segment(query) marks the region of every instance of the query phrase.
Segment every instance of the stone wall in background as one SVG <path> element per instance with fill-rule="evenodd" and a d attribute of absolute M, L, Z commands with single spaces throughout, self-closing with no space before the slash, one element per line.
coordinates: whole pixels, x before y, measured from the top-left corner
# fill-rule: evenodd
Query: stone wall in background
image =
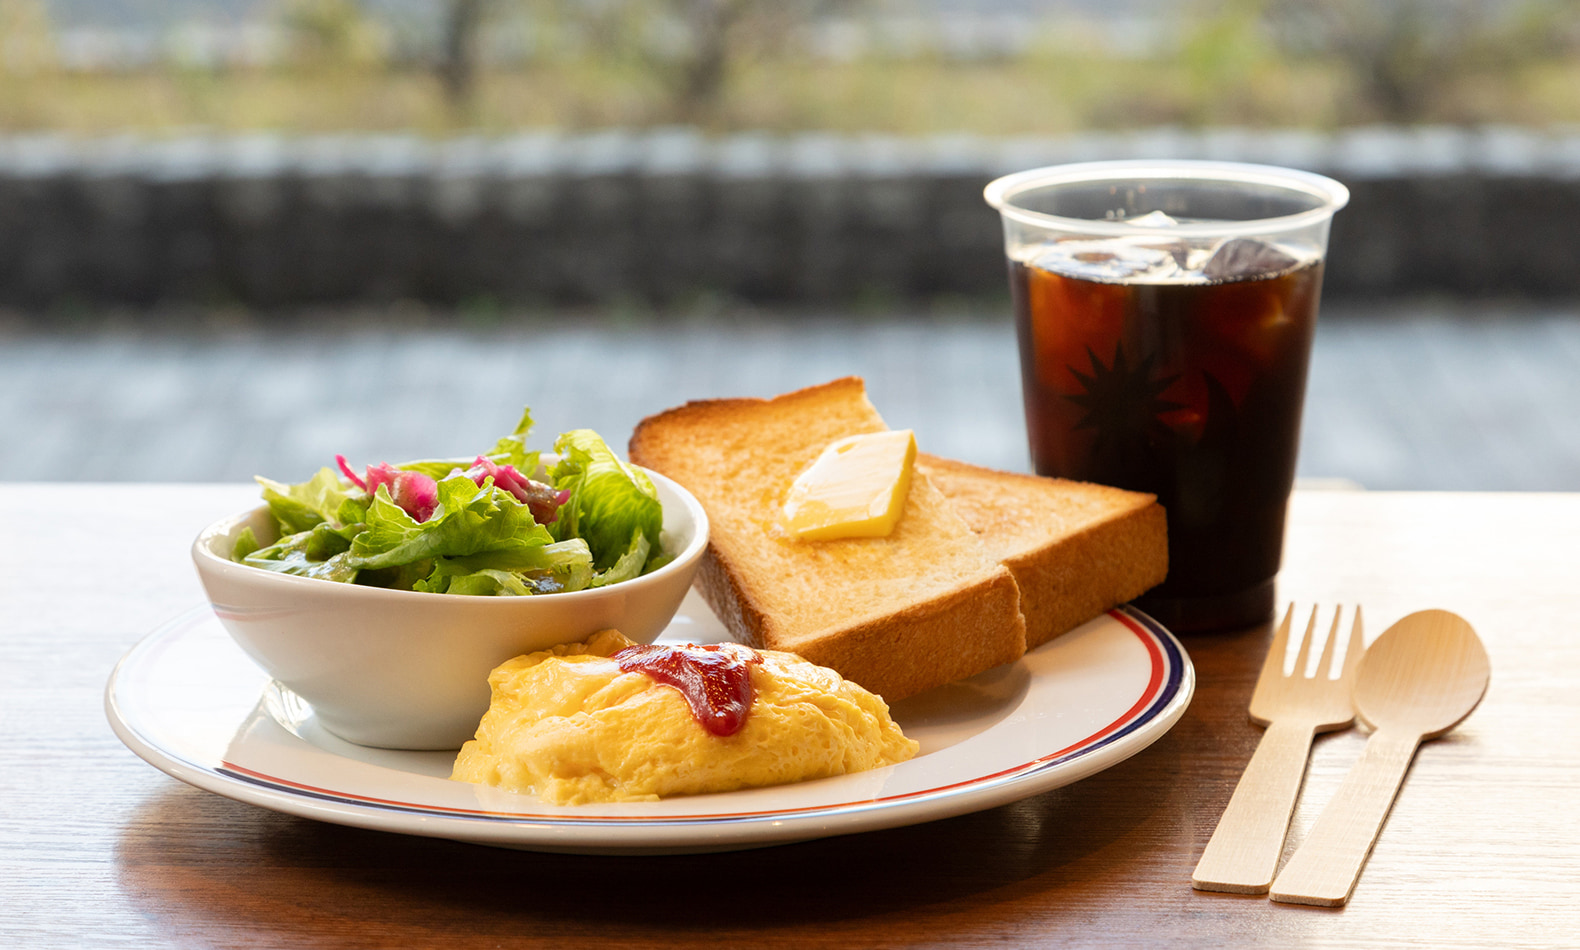
<path fill-rule="evenodd" d="M 1335 225 L 1326 292 L 1331 296 L 1420 294 L 1580 296 L 1580 134 L 1428 128 L 1352 130 L 1335 134 L 1160 130 L 1028 140 L 741 135 L 710 139 L 689 129 L 429 140 L 406 136 L 117 138 L 82 141 L 33 136 L 0 137 L 0 305 L 45 310 L 64 305 L 144 305 L 182 301 L 270 307 L 327 302 L 431 301 L 551 304 L 623 299 L 682 301 L 700 292 L 764 302 L 830 303 L 872 296 L 897 299 L 1004 293 L 998 217 L 981 201 L 982 186 L 998 174 L 1047 164 L 1104 158 L 1192 157 L 1264 162 L 1325 172 L 1347 183 L 1354 197 Z"/>

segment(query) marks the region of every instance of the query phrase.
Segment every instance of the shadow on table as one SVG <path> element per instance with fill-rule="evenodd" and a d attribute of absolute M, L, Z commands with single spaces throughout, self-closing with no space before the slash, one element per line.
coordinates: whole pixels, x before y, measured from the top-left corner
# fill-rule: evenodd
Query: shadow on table
<path fill-rule="evenodd" d="M 1170 734 L 1131 760 L 1083 781 L 1015 804 L 929 824 L 749 851 L 697 856 L 618 857 L 536 854 L 348 828 L 262 810 L 182 786 L 150 799 L 123 828 L 115 856 L 122 889 L 171 939 L 289 945 L 384 943 L 425 933 L 452 945 L 464 933 L 493 941 L 563 943 L 596 935 L 599 945 L 663 942 L 839 943 L 841 932 L 859 927 L 868 938 L 880 918 L 886 943 L 937 942 L 953 924 L 963 933 L 1017 930 L 1030 898 L 1042 919 L 1084 912 L 1039 899 L 1044 893 L 1097 877 L 1122 880 L 1144 875 L 1126 864 L 1147 861 L 1150 848 L 1116 843 L 1167 834 L 1191 805 L 1180 796 L 1180 745 Z"/>

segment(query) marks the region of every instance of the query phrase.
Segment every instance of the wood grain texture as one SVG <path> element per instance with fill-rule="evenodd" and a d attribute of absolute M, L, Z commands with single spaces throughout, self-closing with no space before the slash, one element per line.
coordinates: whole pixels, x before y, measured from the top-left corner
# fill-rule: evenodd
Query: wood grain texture
<path fill-rule="evenodd" d="M 1265 893 L 1273 882 L 1316 733 L 1349 727 L 1356 717 L 1351 699 L 1352 675 L 1365 651 L 1361 611 L 1352 609 L 1352 623 L 1340 666 L 1334 663 L 1341 640 L 1342 608 L 1334 610 L 1332 627 L 1319 642 L 1318 609 L 1313 607 L 1292 664 L 1286 664 L 1294 608 L 1290 607 L 1277 627 L 1255 687 L 1249 709 L 1251 721 L 1267 726 L 1192 876 L 1193 887 L 1208 891 L 1247 894 Z M 1314 670 L 1307 663 L 1313 649 L 1320 651 Z"/>
<path fill-rule="evenodd" d="M 1011 805 L 932 824 L 750 852 L 695 857 L 605 858 L 540 855 L 350 829 L 275 814 L 191 789 L 144 764 L 113 739 L 101 709 L 103 684 L 117 658 L 154 626 L 202 600 L 185 549 L 204 523 L 251 503 L 249 486 L 6 486 L 13 503 L 0 533 L 0 943 L 19 946 L 308 947 L 678 946 L 699 943 L 809 948 L 864 946 L 1534 947 L 1571 945 L 1580 928 L 1580 822 L 1574 805 L 1580 753 L 1580 592 L 1575 582 L 1580 495 L 1297 494 L 1279 598 L 1300 603 L 1362 603 L 1376 631 L 1415 609 L 1441 606 L 1469 619 L 1486 645 L 1496 675 L 1478 712 L 1448 736 L 1422 746 L 1353 898 L 1344 909 L 1311 908 L 1192 890 L 1189 876 L 1261 734 L 1245 713 L 1271 630 L 1263 628 L 1185 639 L 1200 678 L 1195 702 L 1168 736 L 1128 761 L 1079 783 Z M 1285 853 L 1299 845 L 1367 740 L 1362 729 L 1317 739 Z"/>
<path fill-rule="evenodd" d="M 1374 846 L 1419 745 L 1419 736 L 1401 736 L 1386 732 L 1374 732 L 1331 800 L 1326 804 L 1302 846 L 1289 859 L 1271 886 L 1270 898 L 1275 901 L 1320 906 L 1341 906 L 1350 899 L 1363 867 Z"/>
<path fill-rule="evenodd" d="M 1294 854 L 1271 887 L 1271 900 L 1334 907 L 1348 902 L 1421 742 L 1441 736 L 1471 713 L 1483 698 L 1490 676 L 1488 657 L 1473 629 L 1458 615 L 1438 609 L 1411 613 L 1382 634 L 1360 661 L 1353 692 L 1355 708 L 1374 730 L 1361 755 L 1321 814 L 1304 845 Z"/>
<path fill-rule="evenodd" d="M 1303 780 L 1315 731 L 1310 723 L 1276 719 L 1265 731 L 1234 791 L 1192 875 L 1192 885 L 1200 890 L 1244 894 L 1265 894 L 1273 881 Z"/>

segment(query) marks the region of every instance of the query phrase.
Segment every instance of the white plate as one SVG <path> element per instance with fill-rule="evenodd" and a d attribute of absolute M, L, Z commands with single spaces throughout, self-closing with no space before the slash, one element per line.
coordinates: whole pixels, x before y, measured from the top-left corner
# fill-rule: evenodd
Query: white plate
<path fill-rule="evenodd" d="M 1067 784 L 1117 764 L 1159 739 L 1182 716 L 1194 689 L 1194 671 L 1178 640 L 1134 608 L 1117 609 L 1027 654 L 1023 660 L 896 704 L 893 715 L 922 748 L 917 757 L 898 766 L 798 784 L 640 803 L 555 807 L 529 796 L 448 780 L 454 753 L 389 751 L 355 746 L 321 729 L 305 704 L 270 680 L 231 641 L 207 607 L 187 613 L 150 634 L 120 661 L 106 687 L 106 712 L 117 735 L 138 755 L 177 779 L 231 798 L 289 814 L 352 826 L 540 851 L 596 853 L 681 853 L 742 849 L 919 823 L 993 807 Z M 691 593 L 663 639 L 707 642 L 728 639 L 715 616 Z"/>

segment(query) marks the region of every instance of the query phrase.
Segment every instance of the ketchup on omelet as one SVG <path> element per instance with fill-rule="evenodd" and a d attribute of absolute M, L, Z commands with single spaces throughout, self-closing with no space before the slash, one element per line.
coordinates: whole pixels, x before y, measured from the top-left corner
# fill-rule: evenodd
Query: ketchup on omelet
<path fill-rule="evenodd" d="M 619 650 L 611 656 L 622 671 L 643 673 L 658 682 L 676 688 L 685 699 L 694 718 L 711 734 L 722 737 L 733 735 L 740 729 L 752 704 L 754 695 L 748 664 L 760 664 L 763 658 L 750 648 L 736 644 L 700 645 L 639 644 Z"/>

